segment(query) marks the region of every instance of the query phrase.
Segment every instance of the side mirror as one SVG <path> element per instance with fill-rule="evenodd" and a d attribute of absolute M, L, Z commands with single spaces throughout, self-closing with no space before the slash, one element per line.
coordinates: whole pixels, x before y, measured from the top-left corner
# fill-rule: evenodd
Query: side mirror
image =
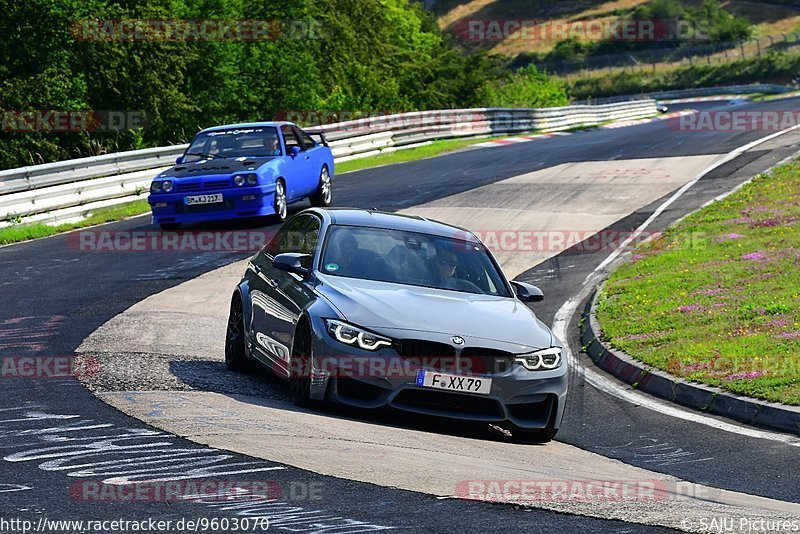
<path fill-rule="evenodd" d="M 303 266 L 303 260 L 311 258 L 311 255 L 299 253 L 283 253 L 274 257 L 272 264 L 274 268 L 296 274 L 304 278 L 308 276 L 310 272 L 309 269 Z"/>
<path fill-rule="evenodd" d="M 298 156 L 300 152 L 300 148 L 297 146 L 292 146 L 290 150 L 290 156 L 294 158 Z"/>
<path fill-rule="evenodd" d="M 518 299 L 523 302 L 541 302 L 544 298 L 543 292 L 536 286 L 524 282 L 512 281 L 511 283 L 514 288 Z"/>
<path fill-rule="evenodd" d="M 182 155 L 180 156 L 178 156 L 175 161 L 176 165 L 179 165 L 183 163 L 184 161 L 184 156 Z"/>

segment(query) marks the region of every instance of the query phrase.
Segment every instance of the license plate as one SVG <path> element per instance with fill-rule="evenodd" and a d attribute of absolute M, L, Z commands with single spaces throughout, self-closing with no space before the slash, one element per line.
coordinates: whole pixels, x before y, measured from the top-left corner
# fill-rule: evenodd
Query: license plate
<path fill-rule="evenodd" d="M 419 370 L 417 374 L 416 383 L 419 386 L 443 390 L 474 393 L 486 395 L 490 393 L 492 379 L 488 378 L 459 375 L 455 375 L 423 370 Z"/>
<path fill-rule="evenodd" d="M 191 196 L 185 196 L 185 203 L 187 206 L 192 205 L 206 204 L 221 203 L 223 202 L 223 196 L 220 192 L 216 194 L 201 195 Z"/>

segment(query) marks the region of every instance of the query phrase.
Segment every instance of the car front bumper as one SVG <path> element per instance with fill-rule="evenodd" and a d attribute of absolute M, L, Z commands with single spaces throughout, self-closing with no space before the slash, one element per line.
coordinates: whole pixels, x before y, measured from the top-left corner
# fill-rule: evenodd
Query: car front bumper
<path fill-rule="evenodd" d="M 212 191 L 178 192 L 149 194 L 148 199 L 153 217 L 153 222 L 157 224 L 174 223 L 195 223 L 209 221 L 274 215 L 274 198 L 275 188 L 274 184 L 269 186 L 241 187 Z M 223 202 L 217 203 L 188 206 L 185 201 L 187 196 L 208 195 L 222 194 Z"/>
<path fill-rule="evenodd" d="M 479 376 L 493 379 L 489 394 L 466 393 L 420 386 L 416 382 L 416 373 L 422 367 L 405 359 L 393 348 L 385 348 L 374 352 L 366 351 L 340 343 L 326 334 L 322 320 L 317 320 L 314 330 L 314 370 L 312 374 L 311 397 L 316 400 L 323 400 L 368 409 L 390 407 L 408 412 L 457 419 L 510 425 L 519 429 L 534 430 L 550 427 L 558 429 L 562 421 L 568 385 L 566 360 L 554 370 L 530 371 L 519 364 L 514 364 L 504 372 Z M 449 375 L 458 372 L 444 370 Z"/>

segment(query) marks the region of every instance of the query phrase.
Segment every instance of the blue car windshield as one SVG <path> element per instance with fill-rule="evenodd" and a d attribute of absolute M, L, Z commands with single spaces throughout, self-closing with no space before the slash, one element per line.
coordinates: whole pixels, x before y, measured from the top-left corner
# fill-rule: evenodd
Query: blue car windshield
<path fill-rule="evenodd" d="M 189 162 L 218 157 L 226 158 L 278 156 L 282 154 L 278 133 L 276 127 L 252 127 L 250 128 L 232 128 L 201 133 L 196 136 L 185 153 L 184 161 Z"/>
<path fill-rule="evenodd" d="M 337 225 L 332 225 L 329 229 L 320 267 L 323 274 L 451 290 L 469 293 L 511 297 L 509 290 L 496 264 L 480 242 L 468 240 L 466 234 L 464 240 L 398 230 Z"/>

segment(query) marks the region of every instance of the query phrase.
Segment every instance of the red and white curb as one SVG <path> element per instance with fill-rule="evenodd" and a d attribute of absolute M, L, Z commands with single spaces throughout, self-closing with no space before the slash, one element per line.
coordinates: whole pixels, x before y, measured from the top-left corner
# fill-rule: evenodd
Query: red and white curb
<path fill-rule="evenodd" d="M 492 140 L 474 145 L 476 147 L 492 147 L 503 146 L 527 142 L 539 139 L 561 136 L 568 136 L 572 134 L 569 132 L 553 132 L 551 133 L 526 135 L 515 137 Z"/>
<path fill-rule="evenodd" d="M 696 110 L 682 110 L 682 111 L 665 114 L 654 118 L 650 118 L 631 120 L 617 122 L 600 127 L 599 129 L 614 129 L 660 121 L 668 120 L 671 119 L 686 115 L 690 115 L 696 113 Z"/>

